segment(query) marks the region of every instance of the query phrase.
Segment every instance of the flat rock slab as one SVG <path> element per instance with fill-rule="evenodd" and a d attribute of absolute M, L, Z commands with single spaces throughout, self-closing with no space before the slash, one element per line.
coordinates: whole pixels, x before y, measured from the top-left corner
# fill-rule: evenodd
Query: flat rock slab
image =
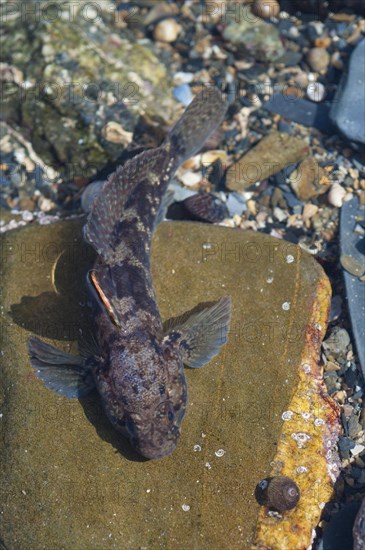
<path fill-rule="evenodd" d="M 338 431 L 337 408 L 326 394 L 317 365 L 321 340 L 325 333 L 330 297 L 329 281 L 314 259 L 292 244 L 260 234 L 197 223 L 165 222 L 157 229 L 153 249 L 153 276 L 163 320 L 174 317 L 201 304 L 230 294 L 234 303 L 228 344 L 210 364 L 199 370 L 187 369 L 189 404 L 178 449 L 170 456 L 153 462 L 141 459 L 113 429 L 103 414 L 96 392 L 84 399 L 70 401 L 47 390 L 32 372 L 27 353 L 27 341 L 31 332 L 76 353 L 79 329 L 87 331 L 89 315 L 83 277 L 94 256 L 81 239 L 82 219 L 46 226 L 31 226 L 4 235 L 2 245 L 4 277 L 3 350 L 0 383 L 0 477 L 1 537 L 7 548 L 28 549 L 54 548 L 103 549 L 209 548 L 297 550 L 308 547 L 324 503 L 331 497 L 336 464 L 331 453 Z M 260 479 L 278 474 L 290 476 L 298 483 L 302 495 L 297 508 L 276 517 L 257 504 L 253 493 Z"/>

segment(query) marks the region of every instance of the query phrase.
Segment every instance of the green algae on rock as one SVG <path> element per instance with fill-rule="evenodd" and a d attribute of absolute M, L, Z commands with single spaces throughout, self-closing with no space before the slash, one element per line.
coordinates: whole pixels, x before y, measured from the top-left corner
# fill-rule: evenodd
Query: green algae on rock
<path fill-rule="evenodd" d="M 255 16 L 249 9 L 247 5 L 246 6 L 235 3 L 231 11 L 227 11 L 226 15 L 228 23 L 223 33 L 224 39 L 229 42 L 236 48 L 246 53 L 246 55 L 252 55 L 255 60 L 265 62 L 275 62 L 284 54 L 284 50 L 278 30 L 272 25 Z M 234 8 L 241 8 L 241 12 L 238 19 Z"/>
<path fill-rule="evenodd" d="M 55 12 L 49 2 L 29 2 L 24 16 L 23 3 L 12 3 L 4 11 L 4 26 L 6 39 L 2 43 L 4 60 L 22 70 L 25 85 L 17 87 L 11 82 L 5 88 L 6 119 L 11 125 L 15 122 L 30 135 L 34 148 L 44 161 L 58 168 L 67 166 L 71 174 L 92 176 L 109 161 L 117 160 L 129 140 L 116 143 L 107 138 L 106 126 L 112 122 L 118 124 L 126 137 L 131 136 L 140 118 L 147 110 L 150 118 L 163 123 L 171 119 L 176 103 L 170 94 L 171 80 L 166 67 L 158 58 L 153 44 L 137 43 L 129 30 L 118 27 L 118 14 L 116 5 L 108 0 L 96 4 L 81 0 L 75 3 L 62 3 Z M 18 113 L 21 104 L 21 118 Z"/>
<path fill-rule="evenodd" d="M 271 474 L 272 463 L 280 452 L 281 435 L 288 425 L 281 415 L 290 408 L 299 383 L 304 392 L 306 378 L 301 375 L 304 357 L 318 358 L 320 335 L 318 331 L 309 351 L 314 309 L 323 331 L 329 303 L 328 282 L 320 266 L 308 255 L 292 244 L 260 234 L 195 223 L 164 223 L 159 226 L 153 242 L 152 269 L 158 301 L 163 319 L 173 318 L 199 303 L 213 301 L 226 294 L 232 295 L 233 314 L 228 343 L 221 354 L 202 370 L 187 369 L 189 392 L 188 410 L 179 447 L 171 456 L 155 461 L 142 461 L 113 429 L 103 414 L 96 394 L 78 401 L 70 401 L 46 389 L 33 374 L 27 354 L 27 339 L 33 333 L 68 351 L 75 352 L 80 327 L 86 333 L 89 326 L 83 275 L 94 260 L 92 252 L 81 241 L 81 219 L 44 227 L 34 226 L 5 234 L 2 239 L 4 295 L 0 389 L 1 417 L 0 455 L 1 463 L 0 495 L 3 541 L 8 547 L 27 548 L 170 548 L 249 548 L 254 540 L 260 510 L 254 496 L 256 483 Z M 293 527 L 299 516 L 302 537 L 309 541 L 319 518 L 321 503 L 330 498 L 332 481 L 321 466 L 321 490 L 308 491 L 305 484 L 306 473 L 297 473 L 307 452 L 294 441 L 291 463 L 281 467 L 277 461 L 275 475 L 290 475 L 300 487 L 302 498 L 296 509 L 283 516 L 283 525 Z M 327 464 L 324 445 L 328 428 L 325 408 L 320 421 L 313 425 L 318 443 L 323 439 L 323 450 L 315 455 L 318 464 Z M 303 512 L 310 496 L 312 505 L 307 513 Z M 319 287 L 324 289 L 318 302 L 317 295 Z"/>

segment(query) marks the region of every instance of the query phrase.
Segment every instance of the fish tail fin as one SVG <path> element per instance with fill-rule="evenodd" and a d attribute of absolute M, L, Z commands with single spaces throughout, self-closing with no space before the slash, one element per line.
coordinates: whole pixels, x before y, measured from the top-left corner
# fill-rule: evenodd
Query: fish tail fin
<path fill-rule="evenodd" d="M 218 88 L 209 86 L 204 88 L 192 101 L 176 124 L 169 133 L 165 141 L 163 146 L 170 149 L 175 161 L 175 169 L 186 160 L 198 152 L 204 143 L 211 134 L 220 124 L 224 118 L 228 105 L 222 94 Z"/>
<path fill-rule="evenodd" d="M 180 323 L 179 322 L 172 328 L 166 336 L 164 341 L 178 342 L 182 356 L 182 360 L 185 365 L 194 368 L 199 368 L 209 362 L 212 358 L 218 354 L 222 346 L 227 342 L 231 313 L 231 297 L 225 296 L 211 306 L 207 307 L 200 312 L 194 313 Z"/>
<path fill-rule="evenodd" d="M 171 177 L 179 165 L 198 151 L 207 138 L 223 119 L 228 106 L 217 88 L 206 88 L 197 95 L 168 135 L 161 147 L 145 151 L 128 161 L 111 175 L 93 204 L 84 231 L 84 236 L 108 265 L 113 265 L 121 262 L 134 242 L 148 239 L 166 208 L 166 202 L 160 211 L 161 202 Z"/>
<path fill-rule="evenodd" d="M 54 391 L 58 394 L 70 398 L 78 398 L 86 395 L 92 390 L 95 385 L 90 366 L 87 365 L 84 357 L 73 355 L 62 351 L 46 343 L 35 337 L 31 337 L 29 340 L 28 350 L 32 367 L 35 369 L 37 377 L 43 382 L 46 387 Z"/>

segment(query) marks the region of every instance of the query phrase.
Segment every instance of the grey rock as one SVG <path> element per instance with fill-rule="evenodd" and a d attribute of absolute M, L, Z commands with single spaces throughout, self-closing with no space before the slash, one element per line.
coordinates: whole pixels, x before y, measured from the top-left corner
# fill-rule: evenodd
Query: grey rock
<path fill-rule="evenodd" d="M 330 113 L 330 117 L 344 136 L 351 142 L 356 142 L 365 143 L 365 45 L 365 38 L 358 43 L 351 55 L 348 72 L 343 78 Z"/>
<path fill-rule="evenodd" d="M 343 274 L 345 282 L 348 305 L 356 347 L 364 377 L 365 377 L 365 351 L 364 347 L 365 335 L 365 283 L 344 269 Z M 341 256 L 347 256 L 352 257 L 360 261 L 364 258 L 361 249 L 361 242 L 363 242 L 363 238 L 354 232 L 359 212 L 359 203 L 357 197 L 356 197 L 344 203 L 341 209 L 340 238 L 341 252 Z"/>
<path fill-rule="evenodd" d="M 354 546 L 353 550 L 365 550 L 365 498 L 363 498 L 361 505 L 356 517 L 353 530 Z"/>
<path fill-rule="evenodd" d="M 332 518 L 328 526 L 324 532 L 323 538 L 318 547 L 318 550 L 353 550 L 353 542 L 352 529 L 355 517 L 359 509 L 359 502 L 352 502 L 344 507 L 341 511 Z"/>

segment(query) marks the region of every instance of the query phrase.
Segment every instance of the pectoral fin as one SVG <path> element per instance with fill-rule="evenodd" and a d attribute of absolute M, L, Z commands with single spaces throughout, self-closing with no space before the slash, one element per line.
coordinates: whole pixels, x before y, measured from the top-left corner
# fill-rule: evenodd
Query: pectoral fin
<path fill-rule="evenodd" d="M 35 369 L 37 377 L 42 380 L 45 386 L 60 395 L 70 398 L 76 398 L 84 396 L 90 392 L 95 385 L 90 365 L 84 357 L 73 355 L 62 351 L 42 341 L 35 337 L 30 337 L 28 348 L 32 367 Z"/>
<path fill-rule="evenodd" d="M 190 316 L 187 320 L 171 329 L 169 333 L 165 336 L 165 341 L 178 342 L 184 365 L 194 368 L 200 368 L 211 360 L 214 356 L 218 354 L 221 348 L 227 341 L 231 312 L 231 301 L 230 297 L 223 297 L 212 306 Z"/>

